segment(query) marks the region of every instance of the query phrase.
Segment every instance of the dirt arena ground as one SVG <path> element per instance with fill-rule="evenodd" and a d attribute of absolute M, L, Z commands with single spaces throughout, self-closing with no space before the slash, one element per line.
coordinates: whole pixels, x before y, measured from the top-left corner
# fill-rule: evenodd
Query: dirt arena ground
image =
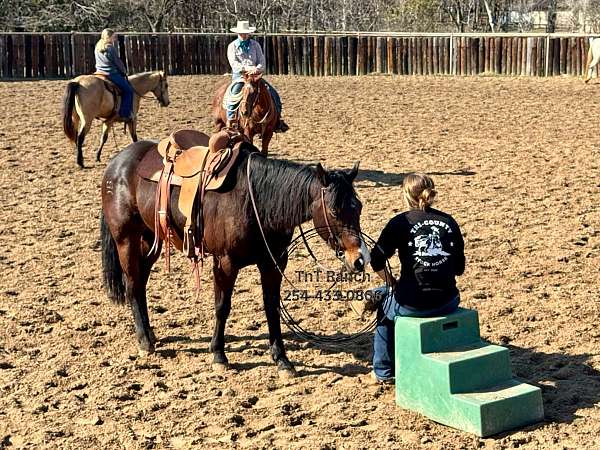
<path fill-rule="evenodd" d="M 266 329 L 256 269 L 245 269 L 239 277 L 227 331 L 227 350 L 233 369 L 226 373 L 212 373 L 208 348 L 213 322 L 210 264 L 203 272 L 205 290 L 197 301 L 186 261 L 178 255 L 170 277 L 158 263 L 149 282 L 150 317 L 159 341 L 156 355 L 138 358 L 130 310 L 110 304 L 102 290 L 99 236 L 99 188 L 105 164 L 116 151 L 112 134 L 101 164 L 94 163 L 93 152 L 100 132 L 97 123 L 86 145 L 86 171 L 75 167 L 74 153 L 61 132 L 60 109 L 64 81 L 0 83 L 0 168 L 2 216 L 0 233 L 0 448 L 112 449 L 117 448 L 424 448 L 549 449 L 600 448 L 600 330 L 597 325 L 600 290 L 600 136 L 597 117 L 600 83 L 587 86 L 575 79 L 369 77 L 357 78 L 270 78 L 282 94 L 291 131 L 273 140 L 271 156 L 346 168 L 359 158 L 362 162 L 356 187 L 363 202 L 362 230 L 375 238 L 391 216 L 402 209 L 398 188 L 404 173 L 417 170 L 432 174 L 439 189 L 439 206 L 455 215 L 465 233 L 468 267 L 460 282 L 464 306 L 479 310 L 483 339 L 510 347 L 514 374 L 543 388 L 546 422 L 485 440 L 440 425 L 394 405 L 393 389 L 368 386 L 363 379 L 369 370 L 370 345 L 352 345 L 344 351 L 329 351 L 297 341 L 287 332 L 287 349 L 301 375 L 294 380 L 280 380 L 267 352 Z M 211 91 L 220 77 L 175 77 L 170 80 L 171 106 L 165 110 L 146 100 L 141 115 L 140 138 L 157 138 L 184 126 L 210 131 L 208 113 Z M 332 315 L 329 304 L 296 306 L 294 316 L 327 332 L 360 326 L 346 311 Z M 114 138 L 120 148 L 129 142 L 119 131 Z M 309 321 L 320 314 L 328 320 Z"/>

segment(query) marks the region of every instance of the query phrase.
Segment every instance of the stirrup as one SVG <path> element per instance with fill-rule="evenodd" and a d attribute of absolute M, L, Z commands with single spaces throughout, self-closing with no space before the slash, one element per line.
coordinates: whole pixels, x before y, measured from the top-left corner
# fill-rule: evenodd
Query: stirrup
<path fill-rule="evenodd" d="M 227 120 L 226 125 L 226 129 L 229 129 L 236 130 L 239 128 L 239 124 L 237 120 L 233 119 L 235 120 Z"/>

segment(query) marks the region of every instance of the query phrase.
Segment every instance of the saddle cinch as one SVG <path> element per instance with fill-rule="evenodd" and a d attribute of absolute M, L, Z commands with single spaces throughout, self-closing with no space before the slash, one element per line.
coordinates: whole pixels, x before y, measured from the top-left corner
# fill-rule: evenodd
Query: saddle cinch
<path fill-rule="evenodd" d="M 198 259 L 204 258 L 202 208 L 205 192 L 221 189 L 228 178 L 230 170 L 239 156 L 240 144 L 245 140 L 240 133 L 223 130 L 210 138 L 205 134 L 189 128 L 175 132 L 159 142 L 156 148 L 149 151 L 142 160 L 138 168 L 138 175 L 144 179 L 157 183 L 155 202 L 155 239 L 150 253 L 157 251 L 161 240 L 165 241 L 165 259 L 167 271 L 170 265 L 170 246 L 172 237 L 170 222 L 170 195 L 172 186 L 180 186 L 178 208 L 186 219 L 183 233 L 182 250 L 192 261 L 198 287 L 199 286 Z"/>

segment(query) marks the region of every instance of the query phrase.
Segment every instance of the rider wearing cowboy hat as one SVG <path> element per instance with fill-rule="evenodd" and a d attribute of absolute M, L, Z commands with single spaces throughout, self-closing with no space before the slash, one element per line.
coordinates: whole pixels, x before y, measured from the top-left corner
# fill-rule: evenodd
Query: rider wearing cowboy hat
<path fill-rule="evenodd" d="M 228 60 L 232 69 L 232 76 L 234 84 L 231 89 L 231 94 L 235 95 L 239 93 L 243 87 L 242 72 L 247 72 L 249 75 L 263 73 L 265 64 L 265 58 L 260 44 L 249 36 L 257 29 L 250 26 L 248 21 L 238 21 L 237 26 L 231 29 L 231 31 L 238 34 L 238 38 L 229 44 L 227 52 Z M 282 109 L 282 105 L 280 97 L 276 90 L 265 80 L 275 104 L 280 117 L 279 123 L 275 131 L 278 132 L 284 132 L 288 130 L 288 126 L 281 117 Z M 227 104 L 227 127 L 234 125 L 236 113 L 236 104 Z"/>

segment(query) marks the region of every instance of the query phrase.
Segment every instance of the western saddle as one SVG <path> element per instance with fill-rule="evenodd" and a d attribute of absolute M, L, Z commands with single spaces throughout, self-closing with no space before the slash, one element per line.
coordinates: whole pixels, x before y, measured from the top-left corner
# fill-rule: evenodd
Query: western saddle
<path fill-rule="evenodd" d="M 182 251 L 193 263 L 197 283 L 199 287 L 198 259 L 204 257 L 202 209 L 205 191 L 219 190 L 223 186 L 232 167 L 239 156 L 240 144 L 246 140 L 240 133 L 229 130 L 223 130 L 213 135 L 210 139 L 206 134 L 190 129 L 184 129 L 175 132 L 158 143 L 155 149 L 148 151 L 138 167 L 138 175 L 144 179 L 157 183 L 155 202 L 155 239 L 150 254 L 158 250 L 160 241 L 165 240 L 165 263 L 169 271 L 171 238 L 178 239 L 171 234 L 170 217 L 170 199 L 172 186 L 180 186 L 178 203 L 178 208 L 185 218 L 185 224 L 183 232 Z"/>

